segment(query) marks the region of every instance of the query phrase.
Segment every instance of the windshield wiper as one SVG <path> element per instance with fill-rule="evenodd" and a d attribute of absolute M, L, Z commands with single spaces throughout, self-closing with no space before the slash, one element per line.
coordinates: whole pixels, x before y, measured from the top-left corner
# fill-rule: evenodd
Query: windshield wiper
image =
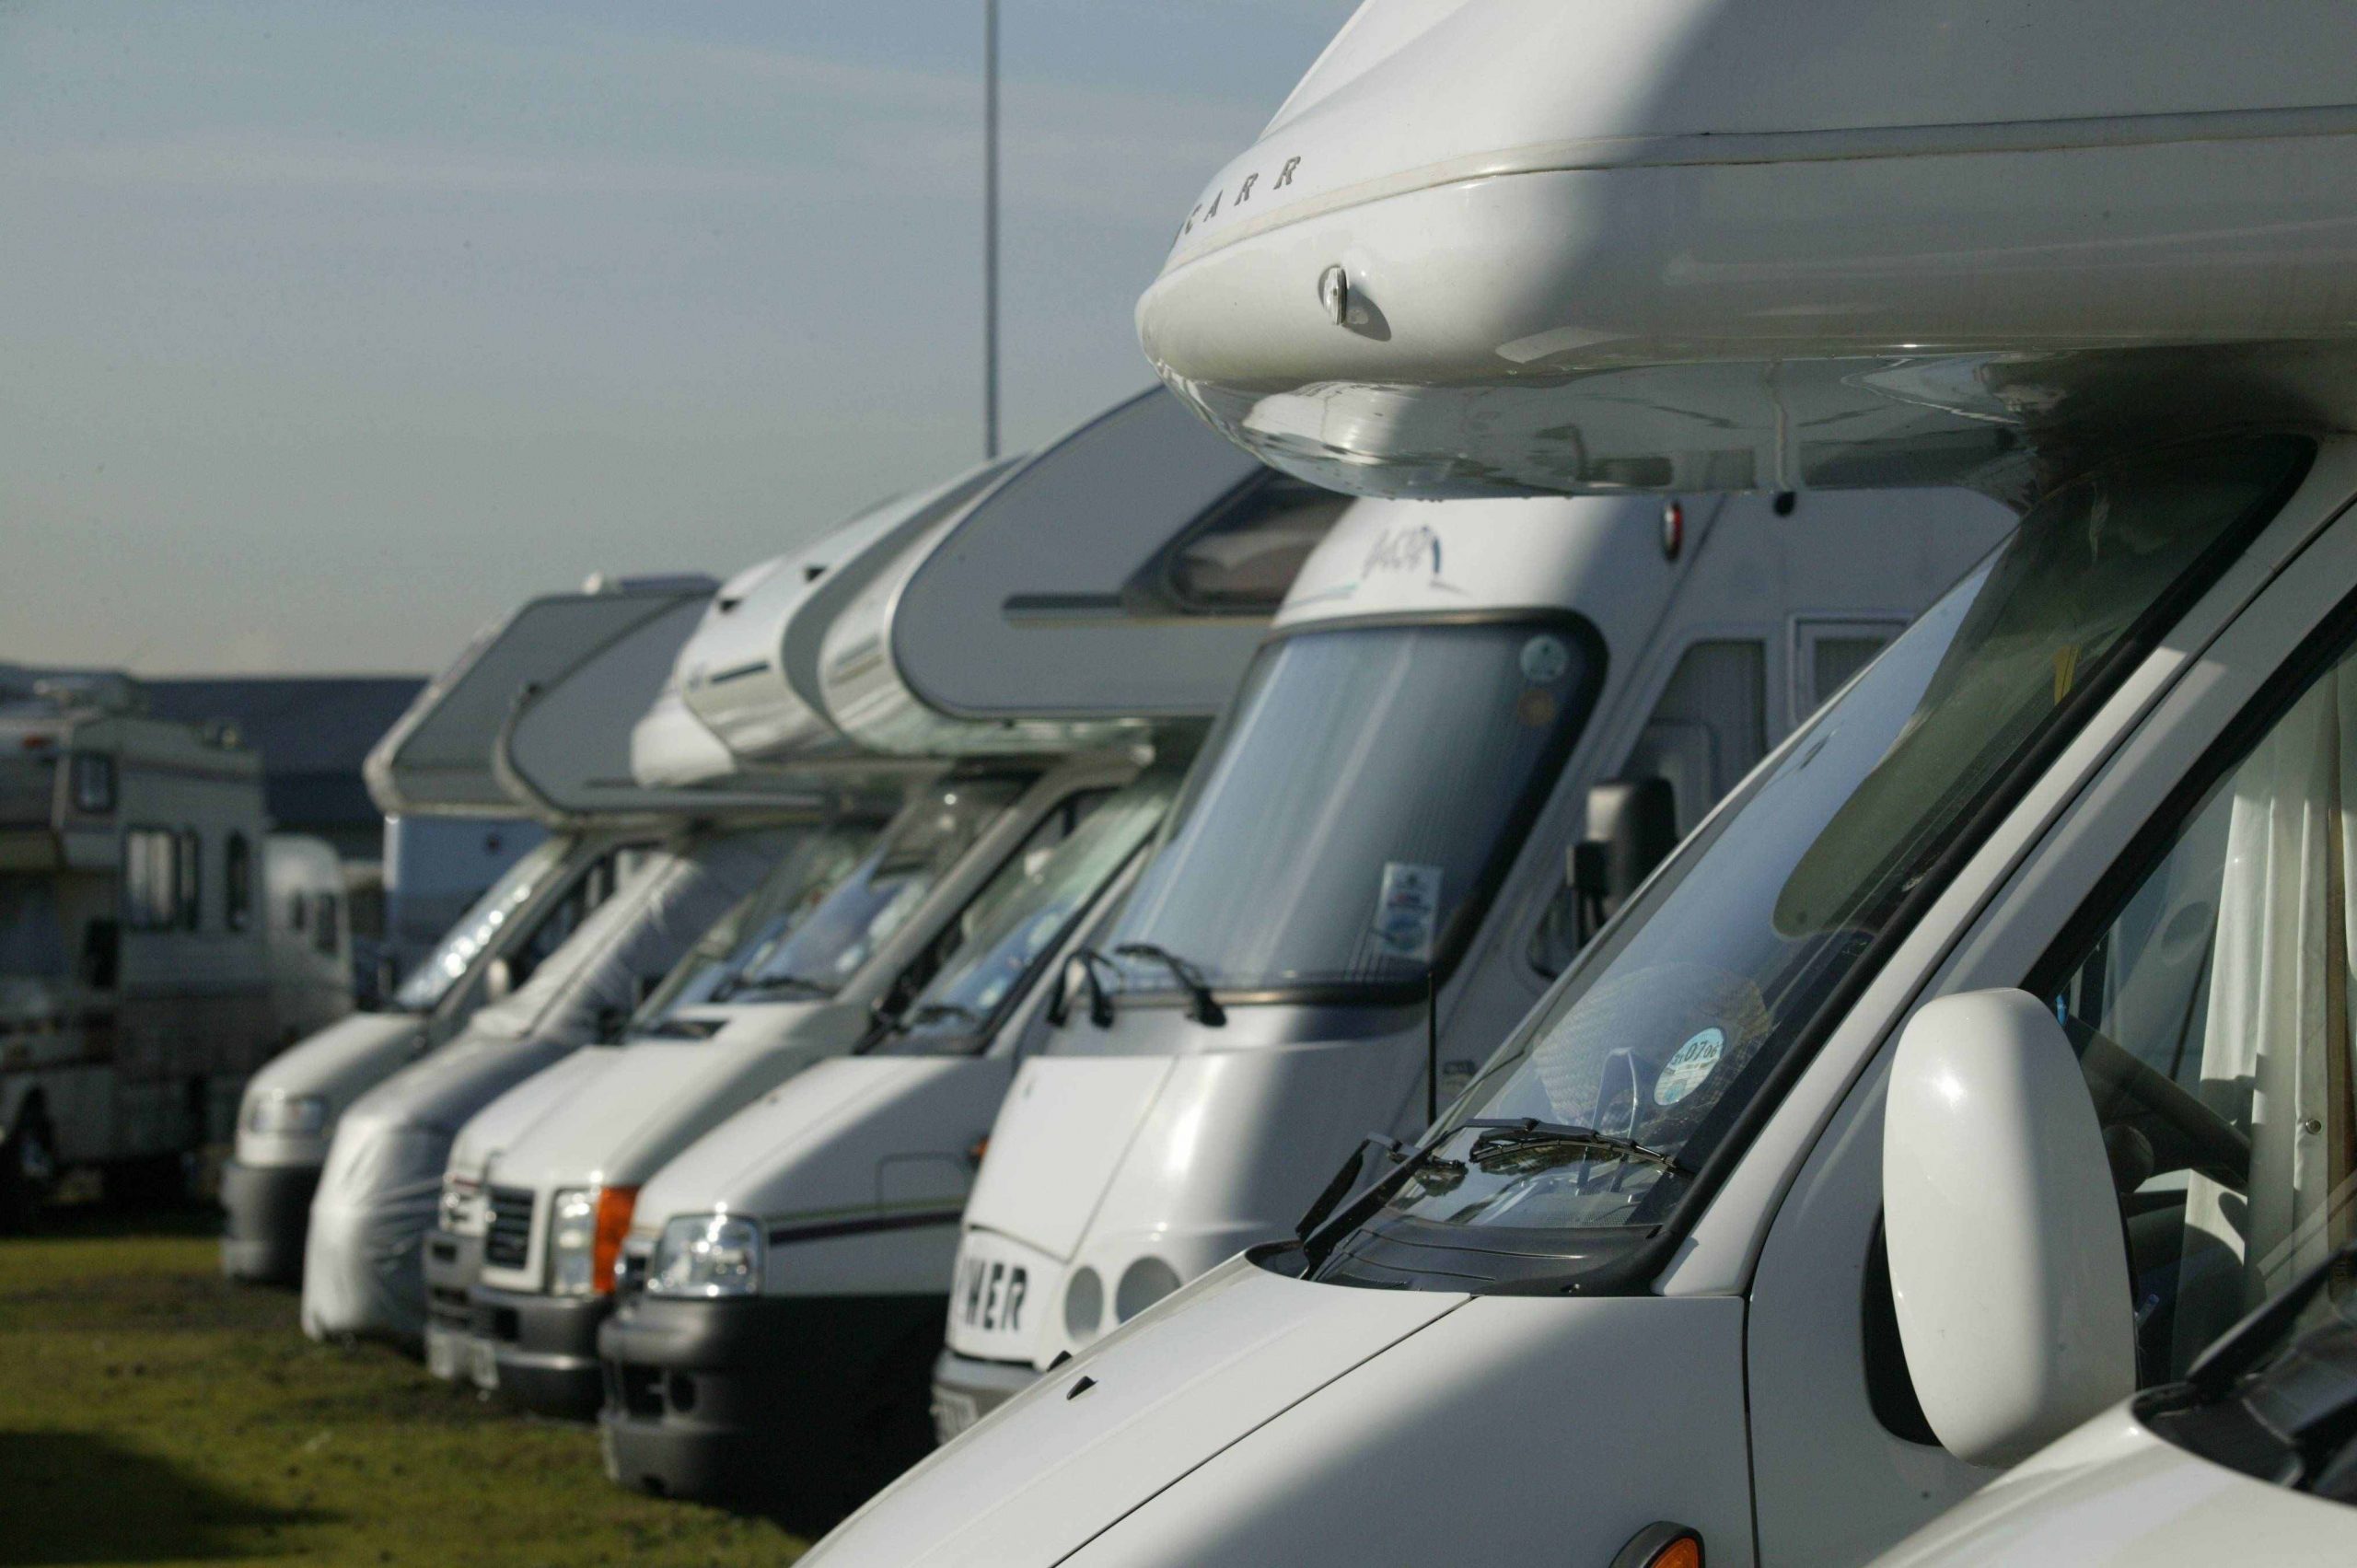
<path fill-rule="evenodd" d="M 773 1000 L 798 995 L 820 999 L 830 999 L 836 995 L 836 989 L 821 981 L 798 975 L 784 974 L 750 981 L 736 981 L 716 989 L 713 999 L 715 1003 L 739 999 Z"/>
<path fill-rule="evenodd" d="M 1188 1016 L 1207 1027 L 1223 1027 L 1226 1020 L 1225 1012 L 1194 967 L 1165 947 L 1152 943 L 1126 943 L 1115 948 L 1116 957 L 1146 958 L 1163 965 L 1189 997 Z"/>
<path fill-rule="evenodd" d="M 2289 1328 L 2337 1272 L 2357 1259 L 2357 1239 L 2338 1249 L 2230 1329 L 2193 1361 L 2182 1381 L 2197 1398 L 2210 1403 L 2221 1400 L 2241 1376 L 2284 1344 Z"/>
<path fill-rule="evenodd" d="M 988 1022 L 981 1013 L 958 1003 L 937 1002 L 922 1005 L 901 1015 L 880 1017 L 879 1021 L 888 1032 L 894 1035 L 906 1035 L 920 1026 L 946 1019 L 958 1019 L 980 1030 Z"/>
<path fill-rule="evenodd" d="M 1474 1129 L 1492 1134 L 1492 1138 L 1476 1140 L 1475 1155 L 1484 1148 L 1527 1141 L 1551 1142 L 1591 1146 L 1657 1165 L 1682 1176 L 1691 1176 L 1691 1171 L 1670 1154 L 1626 1137 L 1579 1125 L 1552 1122 L 1527 1118 L 1476 1118 L 1458 1123 L 1452 1131 Z"/>

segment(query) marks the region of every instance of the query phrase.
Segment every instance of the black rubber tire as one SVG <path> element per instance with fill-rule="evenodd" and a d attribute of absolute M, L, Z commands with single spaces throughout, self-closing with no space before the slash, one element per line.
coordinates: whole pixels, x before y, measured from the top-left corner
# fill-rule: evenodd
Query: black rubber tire
<path fill-rule="evenodd" d="M 43 1107 L 34 1103 L 19 1112 L 17 1125 L 0 1144 L 0 1232 L 17 1234 L 29 1226 L 40 1205 L 53 1186 L 57 1170 L 53 1131 Z"/>

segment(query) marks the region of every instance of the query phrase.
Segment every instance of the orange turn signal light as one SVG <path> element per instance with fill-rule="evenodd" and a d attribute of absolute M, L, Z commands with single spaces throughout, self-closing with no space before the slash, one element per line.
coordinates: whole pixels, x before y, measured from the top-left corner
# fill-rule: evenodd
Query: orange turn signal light
<path fill-rule="evenodd" d="M 638 1187 L 605 1187 L 598 1191 L 592 1255 L 592 1290 L 598 1294 L 610 1293 L 614 1287 L 616 1269 L 633 1214 Z"/>
<path fill-rule="evenodd" d="M 1700 1533 L 1689 1527 L 1665 1521 L 1652 1524 L 1633 1535 L 1613 1559 L 1609 1568 L 1703 1568 L 1704 1559 Z"/>

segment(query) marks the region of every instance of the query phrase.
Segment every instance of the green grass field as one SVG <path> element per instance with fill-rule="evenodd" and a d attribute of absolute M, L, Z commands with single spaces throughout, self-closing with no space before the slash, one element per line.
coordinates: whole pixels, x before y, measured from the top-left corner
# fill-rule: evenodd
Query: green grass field
<path fill-rule="evenodd" d="M 292 1294 L 230 1286 L 219 1277 L 212 1217 L 127 1218 L 57 1209 L 31 1237 L 0 1237 L 0 1563 L 68 1564 L 210 1562 L 251 1558 L 292 1564 L 690 1564 L 790 1562 L 804 1544 L 768 1522 L 630 1494 L 604 1480 L 588 1430 L 519 1418 L 429 1377 L 421 1365 L 387 1348 L 318 1346 L 300 1334 Z"/>

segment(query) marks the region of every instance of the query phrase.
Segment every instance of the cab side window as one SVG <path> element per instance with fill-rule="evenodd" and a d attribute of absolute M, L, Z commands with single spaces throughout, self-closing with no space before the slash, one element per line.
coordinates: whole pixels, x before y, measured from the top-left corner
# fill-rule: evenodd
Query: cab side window
<path fill-rule="evenodd" d="M 2051 969 L 2050 1000 L 2082 1056 L 2120 1191 L 2144 1381 L 2179 1377 L 2200 1350 L 2237 1318 L 2351 1237 L 2357 1204 L 2357 1057 L 2352 1057 L 2350 1000 L 2357 936 L 2349 893 L 2357 845 L 2357 660 L 2345 657 L 2317 678 L 2206 793 L 2092 937 L 2069 947 Z"/>
<path fill-rule="evenodd" d="M 1004 898 L 1019 897 L 1021 889 L 1037 879 L 1060 846 L 1087 815 L 1110 796 L 1111 790 L 1092 790 L 1070 796 L 1048 812 L 955 920 L 950 921 L 895 983 L 884 1010 L 894 1013 L 912 1000 L 965 946 L 974 932 L 985 923 L 993 906 Z"/>
<path fill-rule="evenodd" d="M 626 846 L 590 865 L 547 910 L 530 935 L 507 955 L 511 985 L 520 987 L 542 961 L 562 947 L 586 917 L 610 898 L 628 873 L 636 871 L 646 858 L 641 846 Z"/>

